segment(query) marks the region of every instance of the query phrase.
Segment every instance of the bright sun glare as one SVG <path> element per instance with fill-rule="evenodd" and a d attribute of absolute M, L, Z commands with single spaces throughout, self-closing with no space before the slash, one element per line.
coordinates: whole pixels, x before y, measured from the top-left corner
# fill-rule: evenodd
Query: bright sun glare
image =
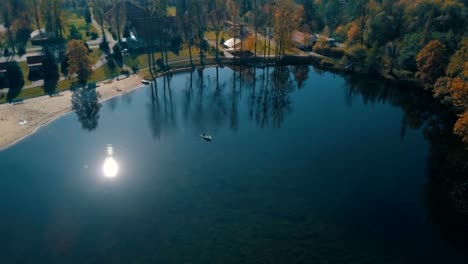
<path fill-rule="evenodd" d="M 118 164 L 113 157 L 107 157 L 104 162 L 103 168 L 103 172 L 105 177 L 112 178 L 116 177 L 119 170 L 119 168 Z"/>

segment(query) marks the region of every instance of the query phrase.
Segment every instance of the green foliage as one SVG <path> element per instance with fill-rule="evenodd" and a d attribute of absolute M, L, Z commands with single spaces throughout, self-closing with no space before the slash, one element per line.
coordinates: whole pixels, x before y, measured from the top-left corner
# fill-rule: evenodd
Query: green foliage
<path fill-rule="evenodd" d="M 110 50 L 108 42 L 104 39 L 99 45 L 99 47 L 104 53 L 108 54 Z"/>
<path fill-rule="evenodd" d="M 366 62 L 367 54 L 367 50 L 365 46 L 359 44 L 355 44 L 355 45 L 350 46 L 345 50 L 345 54 L 348 60 L 354 63 L 359 64 L 364 64 L 365 60 Z"/>
<path fill-rule="evenodd" d="M 69 65 L 68 60 L 69 62 L 68 57 L 65 57 L 61 62 L 60 66 L 61 72 L 64 76 L 67 76 L 68 74 L 68 69 Z"/>
<path fill-rule="evenodd" d="M 381 49 L 379 47 L 377 43 L 375 43 L 372 47 L 372 48 L 368 50 L 366 59 L 365 60 L 366 69 L 367 73 L 372 74 L 379 74 L 381 69 L 382 63 Z"/>
<path fill-rule="evenodd" d="M 94 40 L 98 38 L 99 36 L 97 32 L 91 32 L 90 35 L 91 40 Z"/>
<path fill-rule="evenodd" d="M 79 88 L 73 92 L 72 99 L 72 108 L 76 113 L 78 115 L 78 119 L 81 124 L 83 129 L 91 131 L 95 129 L 98 125 L 99 113 L 100 109 L 102 106 L 99 102 L 98 96 L 100 95 L 94 89 Z"/>
<path fill-rule="evenodd" d="M 22 26 L 17 29 L 15 34 L 16 42 L 19 43 L 20 46 L 25 46 L 27 42 L 30 37 L 31 31 L 32 33 L 32 28 L 29 26 Z"/>
<path fill-rule="evenodd" d="M 113 57 L 118 64 L 121 65 L 123 64 L 123 57 L 121 49 L 119 45 L 114 45 L 113 50 Z"/>
<path fill-rule="evenodd" d="M 59 70 L 54 56 L 52 52 L 50 52 L 48 48 L 46 48 L 44 54 L 43 66 L 44 88 L 44 92 L 50 94 L 54 93 L 59 79 Z"/>
<path fill-rule="evenodd" d="M 328 44 L 318 43 L 315 46 L 314 44 L 313 51 L 316 53 L 327 56 L 335 58 L 339 58 L 343 57 L 344 53 L 344 50 L 340 48 L 332 47 L 331 48 Z"/>
<path fill-rule="evenodd" d="M 92 18 L 91 13 L 88 7 L 86 7 L 85 10 L 85 20 L 87 24 L 91 24 L 92 22 Z"/>
<path fill-rule="evenodd" d="M 6 70 L 6 77 L 8 81 L 9 85 L 9 90 L 7 96 L 7 101 L 11 101 L 12 100 L 17 96 L 19 95 L 25 83 L 23 73 L 20 67 L 16 61 L 13 61 L 8 63 Z"/>
<path fill-rule="evenodd" d="M 26 54 L 26 50 L 25 46 L 20 46 L 18 49 L 18 53 L 17 51 L 18 56 L 24 56 L 22 55 Z"/>
<path fill-rule="evenodd" d="M 400 44 L 401 50 L 400 48 L 400 53 L 398 57 L 398 63 L 401 68 L 405 70 L 413 71 L 413 72 L 417 70 L 416 60 L 416 56 L 419 51 L 422 47 L 420 43 L 421 37 L 421 33 L 412 33 L 414 34 L 409 34 L 404 37 Z"/>
<path fill-rule="evenodd" d="M 69 26 L 69 40 L 73 39 L 78 40 L 82 39 L 82 35 L 81 34 L 78 30 L 74 24 L 73 24 Z"/>

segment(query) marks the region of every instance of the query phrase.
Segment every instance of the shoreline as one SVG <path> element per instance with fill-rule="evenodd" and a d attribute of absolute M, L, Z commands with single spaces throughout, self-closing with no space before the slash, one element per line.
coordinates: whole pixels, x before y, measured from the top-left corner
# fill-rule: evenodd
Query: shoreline
<path fill-rule="evenodd" d="M 60 93 L 60 96 L 53 97 L 45 96 L 41 96 L 25 100 L 23 104 L 11 105 L 13 104 L 0 104 L 0 151 L 3 151 L 16 144 L 33 134 L 42 127 L 73 111 L 71 101 L 72 91 L 68 90 Z M 99 102 L 103 102 L 109 99 L 129 92 L 144 86 L 141 82 L 142 77 L 136 74 L 118 81 L 116 78 L 99 83 L 99 87 L 96 88 L 100 95 Z M 24 125 L 18 124 L 25 119 L 28 123 Z"/>
<path fill-rule="evenodd" d="M 5 150 L 33 134 L 40 128 L 52 122 L 70 112 L 74 111 L 71 106 L 71 100 L 72 90 L 61 91 L 60 96 L 54 97 L 50 97 L 46 95 L 32 98 L 25 100 L 23 104 L 14 105 L 6 103 L 0 105 L 0 151 Z M 100 82 L 96 89 L 101 96 L 98 102 L 102 102 L 114 97 L 121 95 L 144 86 L 141 82 L 144 78 L 138 74 L 133 74 L 126 78 L 119 80 L 118 77 Z M 193 66 L 187 65 L 175 67 L 165 72 L 157 72 L 155 77 L 158 78 L 168 74 L 172 75 L 180 72 L 189 71 L 199 67 L 227 66 L 228 65 L 257 67 L 261 58 L 257 57 L 256 58 L 236 61 L 224 58 L 218 61 L 213 58 L 207 58 L 204 65 Z M 309 65 L 333 72 L 347 72 L 339 65 L 322 65 L 321 60 L 311 56 L 299 56 L 302 58 L 295 63 Z M 387 78 L 390 76 L 378 76 L 381 78 L 393 81 L 403 82 L 407 82 L 410 80 Z M 288 56 L 280 65 L 293 58 L 297 59 L 297 56 Z M 349 74 L 360 75 L 363 74 L 358 71 L 354 71 Z M 29 122 L 23 126 L 18 123 L 24 120 Z M 273 58 L 266 58 L 270 60 Z"/>

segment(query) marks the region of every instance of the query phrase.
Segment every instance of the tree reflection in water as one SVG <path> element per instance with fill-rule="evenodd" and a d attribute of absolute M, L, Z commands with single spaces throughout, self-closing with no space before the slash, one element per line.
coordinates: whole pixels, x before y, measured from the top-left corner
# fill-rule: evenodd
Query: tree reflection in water
<path fill-rule="evenodd" d="M 78 119 L 81 124 L 83 129 L 91 131 L 97 128 L 98 124 L 99 114 L 100 109 L 102 105 L 99 102 L 98 98 L 99 94 L 95 89 L 79 88 L 73 91 L 72 98 L 72 108 L 76 113 L 78 115 Z"/>
<path fill-rule="evenodd" d="M 420 129 L 430 144 L 430 152 L 427 161 L 427 168 L 428 180 L 424 187 L 425 205 L 434 228 L 434 232 L 437 237 L 464 249 L 468 248 L 468 151 L 459 138 L 455 137 L 452 130 L 456 115 L 432 98 L 430 94 L 413 87 L 399 83 L 398 86 L 386 81 L 372 81 L 358 76 L 345 76 L 346 82 L 345 96 L 351 101 L 359 95 L 365 103 L 388 103 L 400 107 L 404 112 L 402 119 L 402 141 L 404 137 L 404 132 L 407 128 L 414 129 Z"/>
<path fill-rule="evenodd" d="M 427 166 L 428 180 L 424 188 L 426 208 L 434 226 L 435 233 L 441 238 L 457 245 L 466 247 L 468 234 L 468 205 L 467 201 L 468 179 L 468 152 L 459 139 L 453 136 L 452 129 L 455 115 L 431 97 L 431 95 L 409 84 L 370 79 L 362 76 L 350 75 L 343 75 L 345 82 L 344 97 L 347 104 L 351 106 L 355 100 L 361 100 L 366 104 L 390 104 L 401 108 L 403 112 L 399 137 L 404 140 L 407 129 L 420 130 L 431 145 Z M 239 67 L 232 68 L 232 77 L 220 78 L 217 73 L 220 69 L 216 69 L 216 79 L 202 69 L 190 73 L 181 91 L 181 115 L 184 123 L 203 131 L 208 128 L 227 127 L 234 130 L 239 128 L 240 103 L 247 102 L 249 119 L 262 128 L 267 127 L 280 128 L 292 110 L 291 93 L 298 87 L 305 87 L 304 82 L 309 78 L 311 67 L 299 66 L 258 69 Z M 152 100 L 148 107 L 150 124 L 155 136 L 176 127 L 176 103 L 173 107 L 172 96 Z M 323 74 L 320 70 L 315 69 L 316 74 Z M 166 86 L 171 90 L 170 80 Z M 242 100 L 243 95 L 248 96 L 247 100 Z"/>

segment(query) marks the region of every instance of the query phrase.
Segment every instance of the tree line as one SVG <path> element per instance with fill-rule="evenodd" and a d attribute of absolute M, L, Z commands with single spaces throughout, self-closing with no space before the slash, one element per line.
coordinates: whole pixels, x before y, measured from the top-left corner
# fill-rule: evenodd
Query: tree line
<path fill-rule="evenodd" d="M 292 35 L 295 30 L 330 38 L 345 45 L 338 46 L 326 41 L 317 41 L 311 49 L 345 65 L 355 65 L 368 74 L 390 75 L 396 78 L 413 77 L 425 88 L 453 108 L 460 117 L 453 130 L 468 143 L 468 88 L 467 41 L 468 1 L 462 0 L 265 0 L 127 0 L 137 4 L 145 10 L 145 16 L 138 18 L 145 21 L 147 35 L 155 35 L 145 39 L 144 48 L 147 54 L 150 73 L 154 75 L 157 66 L 161 69 L 168 68 L 168 51 L 188 47 L 190 62 L 193 66 L 193 48 L 198 49 L 199 60 L 202 64 L 209 48 L 205 38 L 205 32 L 213 31 L 215 35 L 215 54 L 218 59 L 218 47 L 225 20 L 248 27 L 249 31 L 262 34 L 251 34 L 243 38 L 239 32 L 234 30 L 230 33 L 242 41 L 241 49 L 250 49 L 255 55 L 262 41 L 265 54 L 279 56 L 294 52 Z M 125 15 L 125 0 L 68 1 L 64 0 L 2 0 L 2 21 L 7 31 L 6 38 L 14 51 L 14 39 L 19 40 L 28 31 L 23 28 L 45 28 L 59 37 L 63 37 L 64 27 L 63 8 L 86 6 L 84 13 L 90 13 L 87 7 L 91 5 L 94 16 L 100 25 L 103 37 L 104 48 L 108 48 L 104 32 L 104 24 L 109 25 L 119 41 L 124 37 L 129 37 L 129 30 Z M 171 5 L 176 7 L 175 19 L 166 11 Z M 160 52 L 160 60 L 153 57 L 156 51 Z M 114 9 L 110 16 L 105 14 L 110 8 Z"/>

